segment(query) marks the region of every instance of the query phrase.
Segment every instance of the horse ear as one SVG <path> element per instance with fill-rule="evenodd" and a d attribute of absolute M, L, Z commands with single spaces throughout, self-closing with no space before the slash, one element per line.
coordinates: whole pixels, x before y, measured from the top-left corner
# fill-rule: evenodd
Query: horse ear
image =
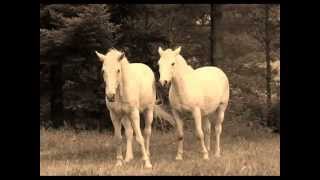
<path fill-rule="evenodd" d="M 100 54 L 99 52 L 95 51 L 96 55 L 98 56 L 100 61 L 103 62 L 104 60 L 104 55 Z"/>
<path fill-rule="evenodd" d="M 176 55 L 180 54 L 181 50 L 181 46 L 180 46 L 174 50 L 174 52 Z"/>
<path fill-rule="evenodd" d="M 125 57 L 125 53 L 122 53 L 119 58 L 118 61 L 120 61 Z"/>
<path fill-rule="evenodd" d="M 110 47 L 112 48 L 109 48 L 107 52 L 106 53 L 106 54 L 111 51 L 116 49 L 114 47 Z"/>
<path fill-rule="evenodd" d="M 161 55 L 163 52 L 163 50 L 160 46 L 158 49 L 159 54 Z"/>

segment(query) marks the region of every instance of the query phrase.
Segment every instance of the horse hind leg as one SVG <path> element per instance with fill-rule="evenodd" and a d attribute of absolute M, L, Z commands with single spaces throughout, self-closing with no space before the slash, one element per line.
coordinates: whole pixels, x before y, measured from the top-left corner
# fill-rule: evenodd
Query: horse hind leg
<path fill-rule="evenodd" d="M 215 151 L 215 157 L 219 157 L 221 156 L 220 149 L 220 138 L 222 130 L 222 124 L 224 120 L 224 116 L 225 110 L 226 108 L 224 104 L 221 104 L 217 111 L 217 115 L 215 127 L 216 142 Z"/>
<path fill-rule="evenodd" d="M 204 132 L 205 144 L 208 151 L 209 152 L 211 148 L 211 121 L 209 117 L 206 117 L 204 120 Z"/>
<path fill-rule="evenodd" d="M 146 140 L 145 143 L 146 141 L 146 152 L 149 157 L 150 157 L 150 141 L 152 130 L 153 114 L 153 108 L 148 108 L 145 112 L 144 117 L 145 115 L 145 127 L 144 132 Z"/>

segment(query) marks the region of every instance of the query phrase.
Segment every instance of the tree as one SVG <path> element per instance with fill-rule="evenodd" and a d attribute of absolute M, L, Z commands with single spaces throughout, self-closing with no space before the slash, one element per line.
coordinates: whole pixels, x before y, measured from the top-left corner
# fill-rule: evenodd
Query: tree
<path fill-rule="evenodd" d="M 271 57 L 272 51 L 277 50 L 277 43 L 279 39 L 279 34 L 280 22 L 279 6 L 277 5 L 266 4 L 264 5 L 259 5 L 257 9 L 250 15 L 253 21 L 254 26 L 253 31 L 253 35 L 260 43 L 263 48 L 265 53 L 266 71 L 266 96 L 267 94 L 266 101 L 267 108 L 266 115 L 267 124 L 271 124 L 272 119 L 271 116 L 271 108 L 272 104 L 271 99 L 272 92 L 271 91 Z"/>
<path fill-rule="evenodd" d="M 101 65 L 97 60 L 94 50 L 105 52 L 112 47 L 125 51 L 130 62 L 137 62 L 144 63 L 151 67 L 158 79 L 159 75 L 157 65 L 159 58 L 157 50 L 159 46 L 172 49 L 182 45 L 182 54 L 190 65 L 195 68 L 208 65 L 218 65 L 227 73 L 231 83 L 231 94 L 239 90 L 239 98 L 234 100 L 230 107 L 234 109 L 234 104 L 240 104 L 237 112 L 243 112 L 245 108 L 249 116 L 255 119 L 250 113 L 255 111 L 259 119 L 266 106 L 262 104 L 260 98 L 267 99 L 264 95 L 274 93 L 272 83 L 269 88 L 265 87 L 269 81 L 268 67 L 259 65 L 266 65 L 267 59 L 273 59 L 273 54 L 279 54 L 279 26 L 278 6 L 270 5 L 268 23 L 266 29 L 266 11 L 263 5 L 251 5 L 169 4 L 154 5 L 150 4 L 76 5 L 51 5 L 40 5 L 40 70 L 41 92 L 49 89 L 47 85 L 50 79 L 47 75 L 51 72 L 51 92 L 52 118 L 57 127 L 63 125 L 63 120 L 69 123 L 68 117 L 77 117 L 72 119 L 75 125 L 81 124 L 86 128 L 101 128 L 111 126 L 105 105 L 104 92 L 104 84 L 100 71 Z M 157 92 L 168 98 L 168 92 L 163 92 L 161 87 Z M 64 113 L 65 117 L 60 117 L 59 112 Z M 41 103 L 45 101 L 41 99 L 40 106 L 43 111 Z M 267 44 L 265 39 L 271 39 Z M 47 93 L 40 93 L 41 97 Z M 265 49 L 269 44 L 269 50 Z M 165 101 L 165 106 L 169 103 Z"/>
<path fill-rule="evenodd" d="M 201 65 L 208 65 L 210 58 L 208 55 L 210 51 L 210 46 L 207 45 L 210 43 L 210 6 L 207 4 L 171 4 L 167 5 L 157 5 L 156 7 L 158 10 L 157 14 L 158 18 L 157 19 L 159 26 L 168 38 L 168 44 L 165 44 L 166 48 L 174 48 L 178 46 L 183 46 L 182 54 L 193 67 L 198 67 Z M 196 61 L 190 60 L 192 59 L 196 59 Z"/>
<path fill-rule="evenodd" d="M 76 64 L 85 62 L 94 62 L 89 60 L 94 57 L 93 49 L 104 50 L 113 44 L 114 33 L 118 28 L 109 21 L 108 5 L 51 5 L 41 5 L 40 10 L 40 64 L 45 62 L 50 64 L 51 82 L 52 89 L 51 98 L 51 119 L 54 127 L 58 128 L 63 125 L 63 111 L 64 107 L 63 91 L 64 79 L 62 74 L 63 66 L 67 63 L 72 63 Z M 93 63 L 97 64 L 98 62 Z"/>
<path fill-rule="evenodd" d="M 211 45 L 210 52 L 210 60 L 211 58 L 212 65 L 217 65 L 217 62 L 221 61 L 223 58 L 223 35 L 222 20 L 223 14 L 222 5 L 215 5 L 211 4 L 210 7 L 211 17 L 210 15 L 211 21 L 211 36 L 210 45 Z"/>
<path fill-rule="evenodd" d="M 270 35 L 269 27 L 270 25 L 269 20 L 270 14 L 269 16 L 270 9 L 269 5 L 265 5 L 264 8 L 265 13 L 264 15 L 265 21 L 264 19 L 265 27 L 265 44 L 266 62 L 266 81 L 267 99 L 267 113 L 268 111 L 267 118 L 268 122 L 270 121 L 271 117 L 271 70 L 270 47 L 270 40 L 271 42 Z"/>
<path fill-rule="evenodd" d="M 144 63 L 148 65 L 154 70 L 155 64 L 154 53 L 156 49 L 154 45 L 167 42 L 167 38 L 166 38 L 156 22 L 155 6 L 146 4 L 140 5 L 118 5 L 116 4 L 111 6 L 112 22 L 120 26 L 120 36 L 115 45 L 119 49 L 125 50 L 130 62 L 140 62 Z M 117 14 L 121 14 L 121 17 L 117 16 Z"/>

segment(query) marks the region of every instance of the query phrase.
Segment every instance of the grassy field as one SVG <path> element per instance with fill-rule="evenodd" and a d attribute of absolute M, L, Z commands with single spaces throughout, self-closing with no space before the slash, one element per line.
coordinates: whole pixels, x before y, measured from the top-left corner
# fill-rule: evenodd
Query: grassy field
<path fill-rule="evenodd" d="M 153 169 L 149 170 L 143 169 L 140 150 L 138 144 L 134 141 L 134 151 L 135 159 L 129 163 L 121 167 L 115 167 L 115 149 L 113 145 L 112 132 L 83 131 L 77 133 L 71 130 L 47 130 L 41 129 L 40 164 L 40 175 L 146 175 L 239 175 L 280 175 L 280 135 L 272 133 L 267 129 L 255 125 L 226 121 L 223 126 L 222 139 L 222 158 L 215 158 L 212 150 L 210 153 L 210 160 L 206 161 L 202 160 L 198 141 L 197 141 L 192 128 L 185 129 L 184 157 L 184 161 L 174 161 L 177 148 L 174 131 L 162 132 L 154 130 L 151 141 L 151 160 L 153 164 Z M 213 131 L 212 142 L 214 146 L 214 133 Z"/>

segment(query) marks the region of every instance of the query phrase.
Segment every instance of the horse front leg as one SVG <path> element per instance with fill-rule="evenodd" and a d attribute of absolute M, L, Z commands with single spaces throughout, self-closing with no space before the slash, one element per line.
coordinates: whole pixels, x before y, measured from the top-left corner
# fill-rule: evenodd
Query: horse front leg
<path fill-rule="evenodd" d="M 133 155 L 132 145 L 133 135 L 133 131 L 131 123 L 128 117 L 125 116 L 122 120 L 122 124 L 124 125 L 125 129 L 125 133 L 127 141 L 126 152 L 125 160 L 123 161 L 128 162 L 132 160 L 134 156 Z"/>
<path fill-rule="evenodd" d="M 122 162 L 123 158 L 122 153 L 122 149 L 121 145 L 122 143 L 121 128 L 122 128 L 121 124 L 120 119 L 114 112 L 110 111 L 110 115 L 112 122 L 112 123 L 114 127 L 114 138 L 116 146 L 116 160 L 117 158 L 116 166 L 122 166 Z"/>
<path fill-rule="evenodd" d="M 183 122 L 180 117 L 177 111 L 176 110 L 172 110 L 172 113 L 174 118 L 176 122 L 176 126 L 177 126 L 176 128 L 178 144 L 176 159 L 177 160 L 182 160 L 183 158 L 183 141 L 184 137 L 183 128 Z"/>
<path fill-rule="evenodd" d="M 149 157 L 150 157 L 150 141 L 152 130 L 153 114 L 153 108 L 148 108 L 145 113 L 145 127 L 144 132 L 146 140 L 146 152 Z"/>
<path fill-rule="evenodd" d="M 202 128 L 202 124 L 201 113 L 200 108 L 195 108 L 192 113 L 193 115 L 193 116 L 195 123 L 196 130 L 197 136 L 200 141 L 201 147 L 202 147 L 203 159 L 208 160 L 209 158 L 207 149 L 205 145 L 204 138 L 204 134 Z"/>
<path fill-rule="evenodd" d="M 135 109 L 130 112 L 130 118 L 132 125 L 133 128 L 136 135 L 136 139 L 139 144 L 141 148 L 142 153 L 142 157 L 145 162 L 145 167 L 148 168 L 152 168 L 152 165 L 150 161 L 149 157 L 146 152 L 144 141 L 144 139 L 141 132 L 140 125 L 140 117 L 138 109 Z"/>

